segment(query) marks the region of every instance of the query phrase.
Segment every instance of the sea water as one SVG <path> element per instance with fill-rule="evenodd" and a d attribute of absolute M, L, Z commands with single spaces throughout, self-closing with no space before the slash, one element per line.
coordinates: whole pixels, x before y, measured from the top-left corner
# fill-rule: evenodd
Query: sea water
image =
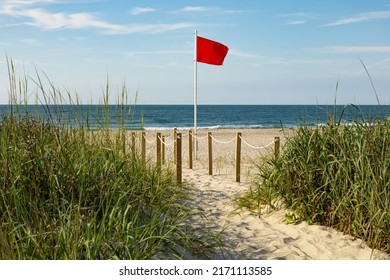
<path fill-rule="evenodd" d="M 370 123 L 388 118 L 390 114 L 390 106 L 368 105 L 355 106 L 333 105 L 197 105 L 197 129 L 240 128 L 271 128 L 294 127 L 305 125 L 312 126 L 324 124 L 331 120 L 345 124 L 351 124 L 355 122 L 364 123 Z M 155 129 L 160 130 L 176 128 L 181 129 L 189 129 L 194 127 L 194 105 L 188 105 L 76 105 L 22 105 L 12 108 L 8 105 L 0 105 L 0 119 L 12 114 L 22 116 L 28 115 L 31 117 L 74 127 L 82 126 L 97 129 L 104 127 L 108 127 L 113 129 L 122 127 L 126 129 Z"/>

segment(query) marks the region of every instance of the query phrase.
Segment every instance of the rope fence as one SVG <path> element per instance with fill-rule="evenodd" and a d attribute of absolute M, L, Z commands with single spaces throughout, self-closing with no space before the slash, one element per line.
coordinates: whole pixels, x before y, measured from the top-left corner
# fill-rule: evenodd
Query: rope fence
<path fill-rule="evenodd" d="M 174 165 L 176 170 L 177 183 L 182 184 L 183 150 L 183 138 L 188 136 L 188 149 L 187 153 L 188 163 L 188 168 L 193 169 L 198 156 L 195 149 L 199 150 L 199 141 L 206 140 L 207 138 L 207 156 L 208 174 L 213 176 L 213 143 L 224 145 L 231 144 L 235 141 L 235 157 L 234 161 L 235 169 L 235 182 L 241 182 L 242 148 L 242 143 L 251 149 L 256 150 L 270 149 L 273 145 L 273 156 L 275 159 L 279 157 L 280 151 L 280 137 L 276 136 L 270 143 L 262 146 L 255 146 L 243 139 L 241 132 L 237 132 L 235 137 L 227 141 L 218 139 L 213 136 L 212 132 L 208 132 L 206 136 L 199 137 L 190 130 L 186 134 L 178 133 L 176 127 L 171 135 L 165 136 L 160 132 L 156 132 L 154 139 L 148 139 L 145 131 L 141 131 L 141 136 L 139 137 L 141 146 L 141 158 L 144 165 L 146 164 L 147 152 L 146 143 L 155 147 L 155 154 L 157 169 L 160 173 L 162 166 L 166 163 L 167 151 L 172 156 Z M 131 132 L 131 150 L 134 154 L 137 144 L 137 137 L 136 132 Z M 173 139 L 169 141 L 165 139 L 173 137 Z"/>

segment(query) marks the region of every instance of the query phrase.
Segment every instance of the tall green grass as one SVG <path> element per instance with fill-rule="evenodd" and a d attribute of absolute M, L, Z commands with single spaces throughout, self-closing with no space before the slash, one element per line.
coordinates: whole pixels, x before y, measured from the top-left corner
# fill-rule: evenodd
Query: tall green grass
<path fill-rule="evenodd" d="M 302 126 L 297 129 L 295 135 L 287 140 L 278 159 L 264 162 L 258 165 L 259 175 L 256 181 L 247 194 L 239 199 L 241 205 L 248 207 L 256 211 L 261 211 L 264 204 L 276 209 L 282 205 L 288 207 L 292 212 L 285 217 L 292 221 L 299 221 L 304 220 L 308 222 L 332 227 L 338 230 L 364 240 L 372 247 L 390 253 L 390 120 L 371 123 L 364 119 L 351 125 L 344 125 L 340 123 L 341 115 L 337 120 L 333 114 L 326 125 L 317 127 Z"/>
<path fill-rule="evenodd" d="M 104 120 L 101 130 L 90 129 L 81 110 L 75 110 L 76 122 L 67 123 L 61 102 L 64 98 L 52 82 L 42 81 L 38 75 L 33 81 L 37 101 L 46 109 L 46 117 L 42 118 L 33 112 L 26 114 L 22 107 L 28 104 L 27 98 L 30 93 L 29 78 L 17 79 L 12 61 L 9 65 L 10 81 L 10 99 L 9 110 L 0 122 L 0 259 L 150 259 L 161 253 L 169 253 L 170 258 L 182 258 L 184 253 L 189 252 L 201 258 L 210 258 L 210 249 L 218 243 L 217 239 L 187 224 L 191 211 L 186 205 L 188 200 L 186 187 L 176 185 L 173 174 L 170 169 L 158 170 L 151 161 L 144 166 L 137 151 L 132 155 L 126 144 L 126 122 L 128 113 L 124 104 L 126 89 L 122 90 L 118 111 L 121 115 L 120 127 L 114 131 L 109 128 L 108 100 L 109 88 L 104 92 L 105 106 L 101 116 L 96 117 Z"/>

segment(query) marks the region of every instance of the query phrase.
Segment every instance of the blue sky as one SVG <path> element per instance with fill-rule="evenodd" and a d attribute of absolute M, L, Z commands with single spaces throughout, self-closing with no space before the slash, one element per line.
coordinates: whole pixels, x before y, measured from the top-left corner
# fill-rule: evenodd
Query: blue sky
<path fill-rule="evenodd" d="M 230 49 L 222 67 L 198 63 L 198 104 L 333 104 L 335 97 L 338 104 L 377 104 L 376 98 L 370 82 L 360 59 L 364 62 L 369 72 L 381 103 L 390 105 L 390 0 L 320 0 L 239 0 L 191 1 L 71 0 L 0 0 L 0 103 L 8 103 L 8 74 L 6 58 L 14 60 L 18 75 L 36 77 L 35 71 L 46 74 L 59 90 L 65 94 L 77 95 L 83 103 L 99 103 L 102 99 L 102 93 L 108 78 L 111 89 L 110 102 L 115 103 L 122 84 L 126 82 L 130 100 L 134 100 L 137 90 L 139 94 L 137 104 L 193 104 L 193 71 L 194 29 L 198 30 L 198 35 L 226 44 Z M 32 81 L 28 93 L 34 96 L 35 87 Z"/>

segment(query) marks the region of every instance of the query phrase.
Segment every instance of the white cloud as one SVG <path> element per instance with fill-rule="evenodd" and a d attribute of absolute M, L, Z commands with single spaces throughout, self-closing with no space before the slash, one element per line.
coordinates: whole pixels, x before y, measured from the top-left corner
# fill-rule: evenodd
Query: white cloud
<path fill-rule="evenodd" d="M 211 10 L 212 9 L 208 7 L 198 6 L 188 6 L 178 11 L 185 12 L 202 12 Z"/>
<path fill-rule="evenodd" d="M 127 25 L 121 26 L 120 30 L 108 30 L 107 33 L 112 34 L 119 34 L 140 33 L 161 33 L 175 30 L 192 28 L 196 25 L 195 24 L 189 23 L 173 23 L 169 24 L 139 24 Z"/>
<path fill-rule="evenodd" d="M 4 5 L 17 6 L 26 6 L 30 5 L 44 3 L 58 3 L 62 1 L 56 0 L 4 0 Z"/>
<path fill-rule="evenodd" d="M 130 15 L 138 15 L 146 13 L 149 13 L 157 11 L 156 9 L 147 7 L 135 7 L 137 8 L 133 8 L 130 13 L 132 14 Z"/>
<path fill-rule="evenodd" d="M 251 53 L 244 52 L 236 49 L 230 49 L 228 55 L 230 56 L 234 56 L 244 58 L 265 58 L 266 56 L 259 55 Z"/>
<path fill-rule="evenodd" d="M 304 24 L 307 22 L 304 20 L 291 20 L 293 21 L 288 21 L 287 24 L 290 25 L 299 25 Z"/>
<path fill-rule="evenodd" d="M 351 17 L 342 19 L 337 21 L 326 24 L 325 26 L 337 26 L 350 24 L 363 22 L 375 20 L 385 19 L 390 18 L 390 11 L 378 11 L 374 12 L 362 13 Z"/>
<path fill-rule="evenodd" d="M 207 15 L 226 15 L 239 14 L 251 12 L 254 12 L 254 10 L 242 10 L 238 9 L 234 10 L 227 10 L 213 7 L 199 6 L 187 6 L 179 10 L 174 11 L 170 12 L 174 14 L 190 13 L 194 13 L 198 14 L 203 13 Z"/>
<path fill-rule="evenodd" d="M 236 14 L 251 13 L 256 12 L 256 10 L 249 10 L 241 9 L 237 9 L 235 10 L 219 10 L 220 15 L 221 14 L 228 15 Z"/>
<path fill-rule="evenodd" d="M 329 46 L 327 47 L 314 49 L 321 52 L 334 53 L 390 53 L 390 46 Z"/>
<path fill-rule="evenodd" d="M 296 13 L 283 14 L 279 15 L 279 16 L 287 20 L 286 24 L 291 25 L 299 25 L 304 24 L 309 20 L 311 20 L 317 18 L 317 16 L 311 13 L 302 12 L 298 12 Z"/>
<path fill-rule="evenodd" d="M 41 8 L 25 7 L 36 3 L 52 3 L 57 1 L 48 0 L 44 1 L 32 0 L 28 1 L 20 0 L 9 0 L 0 6 L 0 14 L 4 14 L 10 16 L 18 18 L 23 18 L 24 21 L 20 22 L 19 25 L 28 25 L 47 30 L 68 29 L 96 29 L 101 30 L 107 34 L 118 34 L 141 33 L 158 33 L 193 27 L 194 25 L 190 23 L 178 23 L 156 24 L 113 24 L 109 22 L 101 20 L 95 14 L 83 12 L 77 13 L 65 13 L 63 12 L 51 13 L 46 10 Z"/>
<path fill-rule="evenodd" d="M 385 59 L 378 61 L 375 62 L 370 65 L 370 68 L 374 68 L 375 66 L 375 68 L 386 69 L 390 69 L 390 58 L 385 58 Z"/>

